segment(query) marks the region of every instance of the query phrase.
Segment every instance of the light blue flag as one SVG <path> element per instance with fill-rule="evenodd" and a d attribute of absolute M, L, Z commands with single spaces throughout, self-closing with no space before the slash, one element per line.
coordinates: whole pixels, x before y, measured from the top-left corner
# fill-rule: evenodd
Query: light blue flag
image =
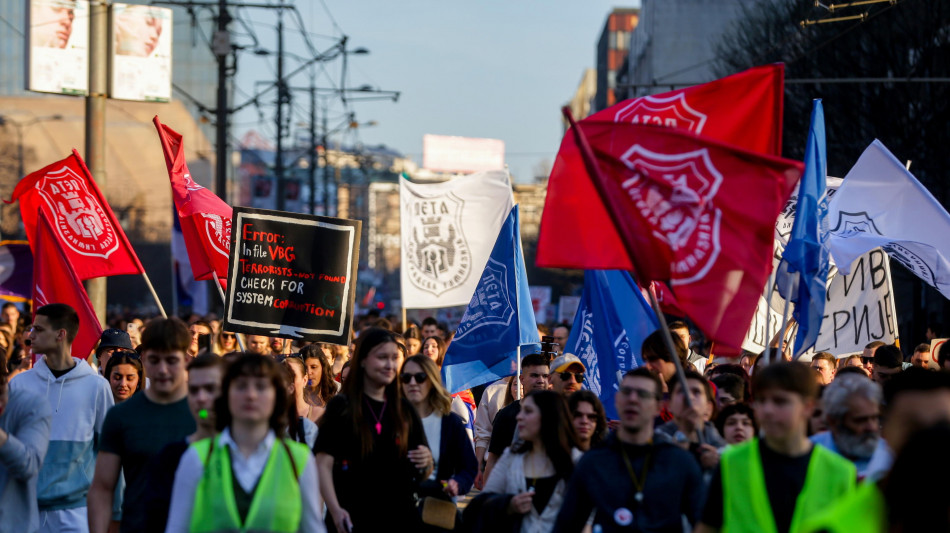
<path fill-rule="evenodd" d="M 518 347 L 540 351 L 540 340 L 531 300 L 523 257 L 517 204 L 511 210 L 500 231 L 479 282 L 444 359 L 442 377 L 448 391 L 454 393 L 516 373 Z"/>
<path fill-rule="evenodd" d="M 623 374 L 644 364 L 640 352 L 643 339 L 660 327 L 655 314 L 628 272 L 588 270 L 585 273 L 584 290 L 566 346 L 566 352 L 575 354 L 582 360 L 587 370 L 584 385 L 601 399 L 608 418 L 618 419 L 613 398 Z"/>
<path fill-rule="evenodd" d="M 826 300 L 826 285 L 830 264 L 828 209 L 828 197 L 826 193 L 826 144 L 823 111 L 821 99 L 814 100 L 805 154 L 805 171 L 800 182 L 796 212 L 790 237 L 784 251 L 782 263 L 776 273 L 776 283 L 782 296 L 791 294 L 791 301 L 795 304 L 794 317 L 799 326 L 793 351 L 796 357 L 815 345 L 819 334 Z"/>

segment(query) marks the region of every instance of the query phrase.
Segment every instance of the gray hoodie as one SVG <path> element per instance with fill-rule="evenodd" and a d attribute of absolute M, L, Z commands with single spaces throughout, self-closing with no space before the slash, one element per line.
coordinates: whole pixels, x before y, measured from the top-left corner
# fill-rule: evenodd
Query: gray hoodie
<path fill-rule="evenodd" d="M 20 532 L 33 533 L 39 529 L 37 498 L 37 479 L 48 447 L 51 421 L 51 412 L 47 399 L 29 390 L 11 390 L 7 404 L 0 418 L 0 428 L 8 434 L 8 439 L 0 448 L 0 532 Z"/>

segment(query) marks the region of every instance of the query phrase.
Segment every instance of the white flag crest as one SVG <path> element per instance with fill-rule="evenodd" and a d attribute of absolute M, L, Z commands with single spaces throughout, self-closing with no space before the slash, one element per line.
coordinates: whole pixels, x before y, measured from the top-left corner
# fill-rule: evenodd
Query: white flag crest
<path fill-rule="evenodd" d="M 456 178 L 449 181 L 432 184 L 414 184 L 405 179 L 400 180 L 400 209 L 402 250 L 401 279 L 403 307 L 408 308 L 432 308 L 467 305 L 471 299 L 501 227 L 513 205 L 511 186 L 507 173 L 503 171 L 491 171 Z"/>

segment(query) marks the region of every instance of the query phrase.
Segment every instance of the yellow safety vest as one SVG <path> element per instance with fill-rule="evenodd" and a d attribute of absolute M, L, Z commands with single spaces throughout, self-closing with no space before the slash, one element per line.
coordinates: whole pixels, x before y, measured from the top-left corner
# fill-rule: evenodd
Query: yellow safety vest
<path fill-rule="evenodd" d="M 721 457 L 721 472 L 724 508 L 722 533 L 778 533 L 770 504 L 760 457 L 758 438 L 748 442 L 728 448 Z M 856 469 L 851 462 L 816 444 L 811 454 L 803 488 L 797 499 L 789 531 L 791 533 L 801 533 L 803 521 L 826 508 L 838 498 L 853 491 L 856 481 Z"/>
<path fill-rule="evenodd" d="M 240 518 L 234 492 L 230 455 L 227 446 L 217 441 L 216 437 L 201 440 L 190 445 L 199 455 L 204 466 L 204 471 L 196 491 L 190 526 L 190 533 L 258 532 L 293 533 L 298 530 L 302 516 L 302 504 L 298 478 L 310 457 L 310 451 L 305 445 L 285 439 L 275 441 L 263 471 L 254 492 L 246 518 L 243 525 Z"/>
<path fill-rule="evenodd" d="M 853 532 L 870 533 L 885 533 L 888 527 L 887 518 L 887 507 L 883 495 L 875 482 L 865 481 L 856 490 L 815 517 L 806 521 L 804 531 L 809 532 L 826 531 L 830 533 L 849 533 Z"/>

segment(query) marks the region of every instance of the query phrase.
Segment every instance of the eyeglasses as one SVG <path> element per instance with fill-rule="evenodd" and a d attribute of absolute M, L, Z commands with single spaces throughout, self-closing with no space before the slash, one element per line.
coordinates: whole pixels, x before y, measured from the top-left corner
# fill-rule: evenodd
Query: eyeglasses
<path fill-rule="evenodd" d="M 571 380 L 573 378 L 576 383 L 583 383 L 584 379 L 585 372 L 561 372 L 558 374 L 561 380 L 566 382 Z"/>
<path fill-rule="evenodd" d="M 409 384 L 414 378 L 417 385 L 427 381 L 427 375 L 422 372 L 417 373 L 405 373 L 401 374 L 400 378 L 403 384 Z"/>
<path fill-rule="evenodd" d="M 644 389 L 625 386 L 619 387 L 619 393 L 625 396 L 630 396 L 628 395 L 635 394 L 639 398 L 643 400 L 650 399 L 656 399 L 657 397 L 655 392 Z"/>

